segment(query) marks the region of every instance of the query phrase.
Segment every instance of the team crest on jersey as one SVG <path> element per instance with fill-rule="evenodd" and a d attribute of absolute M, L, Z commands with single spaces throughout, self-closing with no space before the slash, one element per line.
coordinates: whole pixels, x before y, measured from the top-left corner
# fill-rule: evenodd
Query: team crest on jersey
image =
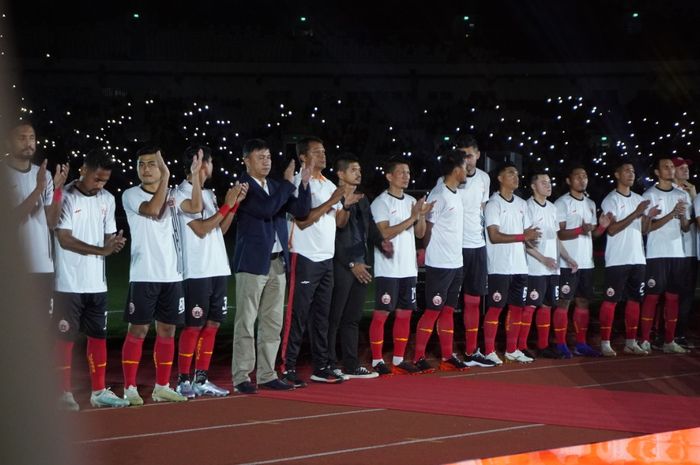
<path fill-rule="evenodd" d="M 536 300 L 539 298 L 539 294 L 537 290 L 535 289 L 534 289 L 530 292 L 530 296 L 529 294 L 531 300 Z"/>
<path fill-rule="evenodd" d="M 606 291 L 606 295 L 609 297 L 613 297 L 615 294 L 615 290 L 611 287 L 609 287 Z"/>
<path fill-rule="evenodd" d="M 493 293 L 492 298 L 493 301 L 498 303 L 499 302 L 502 300 L 502 294 L 499 292 L 497 291 Z"/>
<path fill-rule="evenodd" d="M 136 309 L 135 310 L 135 305 L 133 302 L 129 302 L 128 309 L 129 314 L 132 315 L 134 314 Z"/>
<path fill-rule="evenodd" d="M 65 319 L 61 319 L 58 324 L 58 328 L 59 332 L 64 333 L 68 332 L 70 329 L 70 325 Z"/>
<path fill-rule="evenodd" d="M 106 216 L 107 212 L 107 206 L 105 204 L 101 204 L 100 208 L 102 217 L 103 216 Z"/>
<path fill-rule="evenodd" d="M 201 318 L 203 315 L 203 309 L 199 306 L 194 306 L 191 313 L 194 318 Z"/>
<path fill-rule="evenodd" d="M 384 305 L 389 305 L 391 302 L 391 296 L 388 294 L 390 293 L 384 293 L 381 297 L 381 303 Z"/>
<path fill-rule="evenodd" d="M 649 279 L 647 282 L 647 286 L 650 288 L 654 288 L 656 285 L 656 281 L 653 279 Z"/>
<path fill-rule="evenodd" d="M 436 295 L 432 298 L 432 302 L 434 306 L 439 306 L 442 304 L 443 300 L 441 296 L 440 295 Z"/>
<path fill-rule="evenodd" d="M 561 286 L 561 293 L 565 294 L 569 294 L 571 290 L 570 286 L 567 284 L 565 284 Z"/>

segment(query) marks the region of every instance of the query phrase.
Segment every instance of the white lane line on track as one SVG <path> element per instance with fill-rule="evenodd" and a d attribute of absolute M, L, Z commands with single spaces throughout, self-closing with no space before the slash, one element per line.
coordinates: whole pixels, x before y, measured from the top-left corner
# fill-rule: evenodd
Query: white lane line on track
<path fill-rule="evenodd" d="M 544 424 L 529 424 L 525 425 L 486 430 L 450 435 L 438 436 L 426 438 L 414 439 L 396 442 L 376 445 L 345 449 L 340 449 L 336 450 L 303 455 L 286 457 L 260 461 L 244 463 L 238 465 L 263 465 L 291 461 L 310 459 L 356 452 L 374 450 L 392 447 L 396 447 L 443 440 L 456 439 L 486 434 L 512 431 L 531 428 L 545 426 Z"/>
<path fill-rule="evenodd" d="M 573 386 L 578 389 L 596 387 L 601 387 L 621 384 L 625 384 L 639 382 L 643 382 L 657 380 L 678 378 L 682 377 L 691 376 L 696 376 L 700 375 L 700 370 L 695 372 L 686 373 L 675 375 L 669 375 L 653 377 L 649 377 L 633 379 L 604 383 L 585 385 L 577 386 Z"/>
<path fill-rule="evenodd" d="M 147 433 L 112 437 L 88 440 L 78 441 L 74 444 L 90 444 L 132 439 L 172 435 L 215 430 L 222 429 L 236 428 L 279 423 L 331 417 L 346 415 L 384 411 L 386 409 L 364 409 L 358 410 L 302 416 L 281 418 L 266 420 L 258 420 L 241 423 L 237 423 L 196 428 L 192 428 L 151 433 Z"/>

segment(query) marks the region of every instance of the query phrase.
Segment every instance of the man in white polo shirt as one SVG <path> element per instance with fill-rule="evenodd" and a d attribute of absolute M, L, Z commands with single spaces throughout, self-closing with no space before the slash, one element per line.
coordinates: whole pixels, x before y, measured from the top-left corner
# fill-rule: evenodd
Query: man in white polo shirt
<path fill-rule="evenodd" d="M 341 383 L 344 377 L 334 374 L 330 368 L 328 340 L 329 317 L 333 283 L 333 259 L 335 248 L 336 215 L 347 215 L 340 202 L 343 197 L 354 193 L 354 186 L 349 185 L 336 189 L 335 185 L 323 176 L 322 171 L 326 166 L 326 155 L 323 141 L 314 137 L 308 137 L 298 141 L 296 149 L 303 168 L 308 164 L 313 168 L 309 182 L 311 194 L 311 211 L 305 219 L 295 220 L 290 226 L 291 262 L 290 291 L 282 345 L 283 372 L 285 380 L 297 387 L 305 386 L 296 371 L 301 342 L 308 326 L 310 336 L 313 372 L 310 380 L 321 383 Z M 301 171 L 294 177 L 294 184 L 298 187 L 302 180 Z"/>
<path fill-rule="evenodd" d="M 56 270 L 54 319 L 57 323 L 59 369 L 64 377 L 64 395 L 61 403 L 68 406 L 73 398 L 70 389 L 72 350 L 75 339 L 81 330 L 87 337 L 87 354 L 92 390 L 90 402 L 93 407 L 125 407 L 130 403 L 118 397 L 104 385 L 107 360 L 106 334 L 107 318 L 107 290 L 105 257 L 118 252 L 124 247 L 126 241 L 121 232 L 116 233 L 114 196 L 103 189 L 110 177 L 114 164 L 111 156 L 99 150 L 92 150 L 85 156 L 79 179 L 68 184 L 65 188 L 61 213 L 55 232 L 56 246 Z M 73 399 L 72 409 L 77 410 L 78 406 Z"/>

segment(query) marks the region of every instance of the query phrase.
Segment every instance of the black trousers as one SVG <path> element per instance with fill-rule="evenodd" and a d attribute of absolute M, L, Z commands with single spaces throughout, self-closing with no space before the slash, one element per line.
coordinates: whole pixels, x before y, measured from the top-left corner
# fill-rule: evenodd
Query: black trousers
<path fill-rule="evenodd" d="M 367 285 L 359 282 L 346 265 L 334 260 L 334 283 L 329 321 L 328 344 L 329 357 L 331 365 L 335 364 L 338 359 L 336 353 L 337 337 L 340 333 L 342 362 L 345 372 L 353 371 L 359 366 L 358 355 L 358 329 L 366 297 Z"/>
<path fill-rule="evenodd" d="M 685 337 L 693 307 L 693 304 L 698 271 L 698 263 L 696 257 L 686 257 L 687 267 L 685 275 L 684 273 L 683 289 L 679 297 L 679 313 L 676 331 L 676 337 Z"/>
<path fill-rule="evenodd" d="M 303 337 L 307 329 L 309 334 L 313 366 L 315 370 L 323 369 L 329 365 L 328 346 L 327 336 L 328 338 L 329 317 L 333 285 L 333 260 L 329 259 L 319 262 L 314 262 L 298 254 L 294 271 L 294 291 L 292 309 L 292 319 L 289 339 L 287 347 L 285 365 L 288 370 L 295 370 Z"/>

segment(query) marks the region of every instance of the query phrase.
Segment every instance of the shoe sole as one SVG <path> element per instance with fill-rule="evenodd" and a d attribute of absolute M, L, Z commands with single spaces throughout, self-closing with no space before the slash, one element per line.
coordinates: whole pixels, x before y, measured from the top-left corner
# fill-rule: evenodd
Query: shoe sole
<path fill-rule="evenodd" d="M 465 361 L 466 366 L 469 367 L 477 367 L 490 368 L 496 366 L 496 364 L 495 363 L 491 364 L 485 364 L 480 362 L 472 361 Z"/>
<path fill-rule="evenodd" d="M 170 399 L 162 397 L 157 396 L 153 396 L 151 397 L 154 402 L 173 402 L 178 403 L 187 401 L 187 398 L 185 397 L 182 399 Z"/>
<path fill-rule="evenodd" d="M 368 373 L 370 374 L 362 375 L 345 375 L 350 379 L 373 379 L 379 377 L 379 373 Z"/>
<path fill-rule="evenodd" d="M 90 403 L 92 407 L 99 408 L 124 408 L 129 406 L 129 404 L 117 405 L 102 404 L 98 402 L 93 402 L 91 399 Z"/>
<path fill-rule="evenodd" d="M 443 365 L 441 364 L 438 369 L 439 371 L 450 372 L 460 372 L 469 370 L 468 366 L 461 367 L 456 367 L 452 365 Z"/>
<path fill-rule="evenodd" d="M 125 400 L 130 403 L 128 404 L 131 406 L 142 406 L 144 403 L 143 399 L 130 399 L 126 398 L 123 400 Z"/>
<path fill-rule="evenodd" d="M 314 379 L 313 375 L 310 379 L 314 382 L 316 383 L 327 384 L 340 384 L 345 380 L 341 379 L 326 379 L 318 378 Z"/>
<path fill-rule="evenodd" d="M 204 392 L 202 393 L 195 393 L 197 397 L 206 397 L 204 396 L 213 397 L 224 397 L 228 396 L 231 392 L 223 393 Z M 186 397 L 188 396 L 183 396 Z"/>

